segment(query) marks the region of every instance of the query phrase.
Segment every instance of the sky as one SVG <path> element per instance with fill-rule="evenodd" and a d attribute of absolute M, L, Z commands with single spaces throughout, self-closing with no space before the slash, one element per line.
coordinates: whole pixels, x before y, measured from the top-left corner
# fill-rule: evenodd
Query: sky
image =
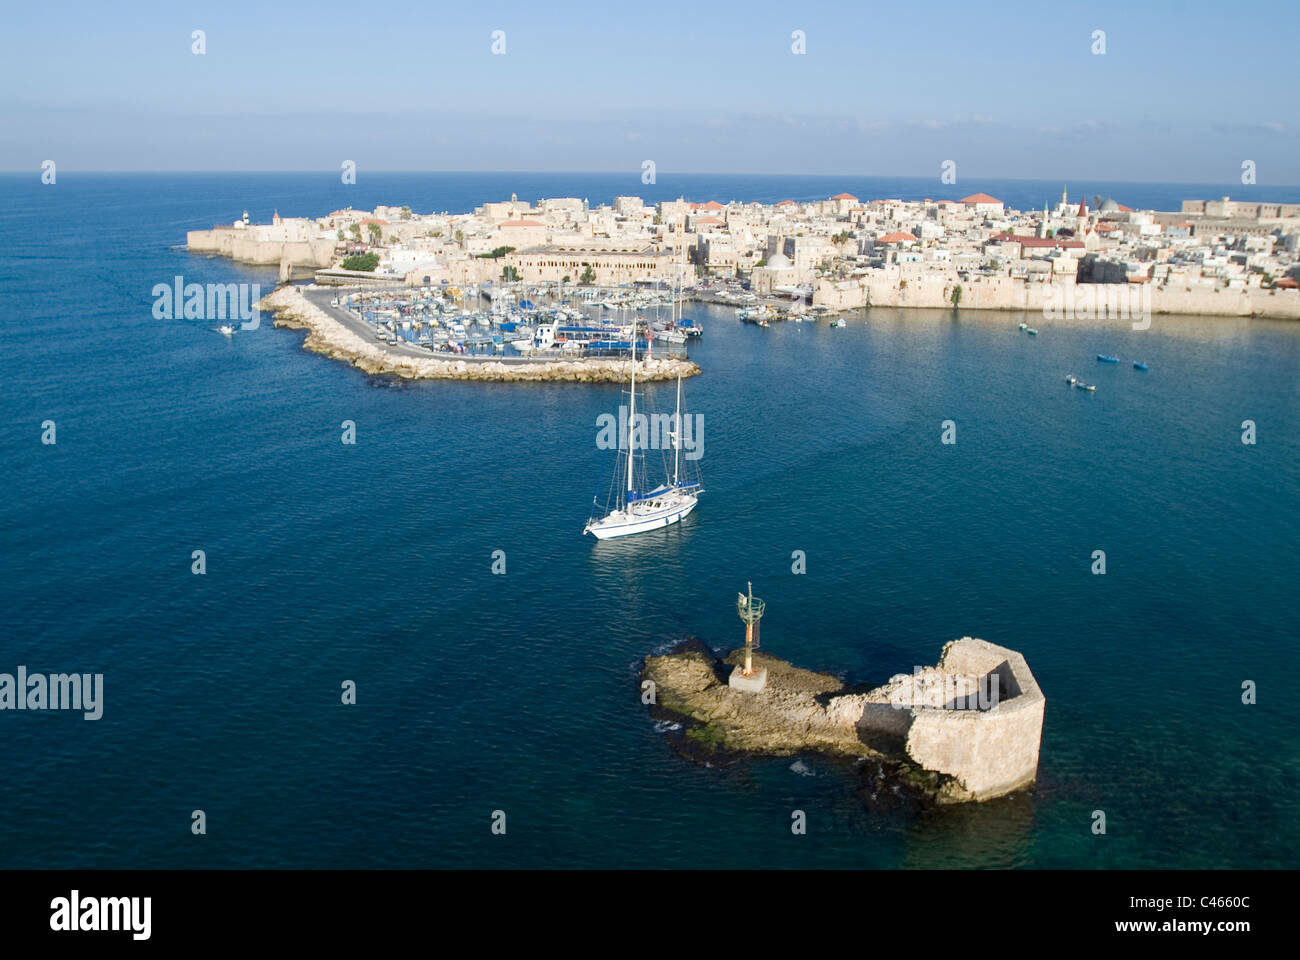
<path fill-rule="evenodd" d="M 856 3 L 680 2 L 266 3 L 125 2 L 9 4 L 0 27 L 0 171 L 36 171 L 51 158 L 61 171 L 325 171 L 351 159 L 360 171 L 639 171 L 648 159 L 662 172 L 939 176 L 945 160 L 963 177 L 1222 183 L 1239 181 L 1244 160 L 1254 161 L 1257 184 L 1300 184 L 1300 72 L 1296 71 L 1293 2 L 1079 2 L 1075 0 Z M 504 53 L 493 53 L 494 30 L 504 34 Z M 203 30 L 205 53 L 195 54 L 195 30 Z"/>

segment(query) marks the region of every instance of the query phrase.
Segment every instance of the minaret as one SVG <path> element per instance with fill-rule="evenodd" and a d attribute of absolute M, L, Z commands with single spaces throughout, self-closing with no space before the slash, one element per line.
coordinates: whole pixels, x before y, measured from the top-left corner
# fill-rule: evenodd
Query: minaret
<path fill-rule="evenodd" d="M 1038 229 L 1037 234 L 1038 238 L 1045 238 L 1047 233 L 1048 211 L 1048 206 L 1045 200 L 1042 216 Z"/>
<path fill-rule="evenodd" d="M 1068 188 L 1063 185 L 1063 189 L 1061 201 L 1061 208 L 1063 212 L 1068 205 Z"/>

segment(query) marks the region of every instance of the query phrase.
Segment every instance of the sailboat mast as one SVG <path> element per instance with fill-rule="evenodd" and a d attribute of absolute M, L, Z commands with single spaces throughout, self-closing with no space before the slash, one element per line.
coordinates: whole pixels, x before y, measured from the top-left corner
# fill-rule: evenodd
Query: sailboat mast
<path fill-rule="evenodd" d="M 675 451 L 673 485 L 678 488 L 681 439 L 681 378 L 680 373 L 677 380 L 677 408 L 674 423 L 674 447 Z"/>
<path fill-rule="evenodd" d="M 627 492 L 632 492 L 634 485 L 633 462 L 633 444 L 635 409 L 635 368 L 636 360 L 635 349 L 636 325 L 635 320 L 632 325 L 631 344 L 632 361 L 630 398 L 627 437 Z"/>

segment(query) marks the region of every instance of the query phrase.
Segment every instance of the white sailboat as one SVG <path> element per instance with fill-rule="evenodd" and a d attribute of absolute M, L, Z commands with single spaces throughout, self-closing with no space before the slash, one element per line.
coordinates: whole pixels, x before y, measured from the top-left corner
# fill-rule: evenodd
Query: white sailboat
<path fill-rule="evenodd" d="M 673 474 L 670 481 L 646 493 L 636 491 L 635 458 L 633 443 L 635 416 L 635 343 L 636 332 L 634 326 L 632 338 L 633 359 L 629 408 L 626 436 L 626 488 L 619 490 L 606 516 L 591 519 L 584 529 L 584 534 L 589 533 L 601 540 L 614 538 L 661 528 L 680 521 L 693 511 L 703 490 L 700 484 L 683 482 L 681 476 L 681 377 L 677 382 L 677 409 L 671 434 L 674 453 Z"/>

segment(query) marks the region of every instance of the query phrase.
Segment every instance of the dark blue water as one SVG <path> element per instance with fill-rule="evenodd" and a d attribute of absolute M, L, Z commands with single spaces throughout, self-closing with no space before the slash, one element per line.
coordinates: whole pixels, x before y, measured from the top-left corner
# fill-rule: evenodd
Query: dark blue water
<path fill-rule="evenodd" d="M 705 373 L 687 384 L 689 406 L 704 415 L 706 495 L 694 517 L 664 533 L 601 544 L 579 535 L 607 455 L 595 447 L 596 417 L 618 405 L 617 386 L 390 383 L 300 350 L 301 334 L 263 326 L 227 341 L 202 324 L 153 319 L 151 287 L 180 273 L 189 281 L 274 281 L 274 274 L 184 253 L 184 231 L 249 213 L 303 215 L 383 202 L 457 211 L 507 194 L 727 198 L 890 194 L 886 183 L 715 177 L 648 188 L 616 178 L 500 175 L 364 178 L 348 189 L 326 176 L 62 176 L 56 185 L 2 178 L 0 599 L 5 618 L 0 668 L 104 673 L 105 716 L 0 711 L 0 866 L 136 866 L 1296 866 L 1300 741 L 1290 706 L 1296 684 L 1300 324 L 1159 316 L 1145 333 L 1121 323 L 1036 323 L 1037 340 L 1017 332 L 1018 314 L 872 311 L 840 331 L 823 325 L 742 326 L 727 310 L 697 310 L 708 331 L 692 351 Z M 1023 651 L 1048 697 L 1038 788 L 995 803 L 921 813 L 862 801 L 851 769 L 812 757 L 805 777 L 786 758 L 705 769 L 675 756 L 638 703 L 639 660 L 687 633 L 724 648 L 743 638 L 731 603 L 748 578 L 768 601 L 764 648 L 801 664 L 872 682 L 935 660 L 944 641 L 970 633 Z M 1099 191 L 1136 207 L 1233 192 L 1133 185 Z M 1040 185 L 979 184 L 1010 203 L 1041 204 Z M 1149 361 L 1149 373 L 1095 364 L 1097 352 Z M 1064 387 L 1067 371 L 1099 384 L 1091 397 Z M 809 835 L 790 834 L 790 810 L 807 811 Z M 958 444 L 939 444 L 942 420 L 958 423 Z M 1093 549 L 1107 551 L 1107 575 L 1089 574 Z M 192 810 L 207 812 L 208 835 L 190 834 Z M 358 705 L 340 705 L 342 681 L 357 682 Z M 207 551 L 207 575 L 190 574 L 192 550 Z M 1244 680 L 1259 683 L 1259 704 L 1240 703 Z M 340 444 L 342 420 L 357 422 L 357 445 Z M 45 419 L 57 421 L 57 445 L 38 442 Z M 1241 444 L 1242 420 L 1256 421 L 1259 443 Z M 807 575 L 791 574 L 793 550 L 807 552 Z M 492 551 L 506 551 L 507 575 L 491 574 Z M 488 829 L 496 809 L 509 817 L 505 837 Z M 1096 809 L 1107 812 L 1107 836 L 1090 833 Z"/>

